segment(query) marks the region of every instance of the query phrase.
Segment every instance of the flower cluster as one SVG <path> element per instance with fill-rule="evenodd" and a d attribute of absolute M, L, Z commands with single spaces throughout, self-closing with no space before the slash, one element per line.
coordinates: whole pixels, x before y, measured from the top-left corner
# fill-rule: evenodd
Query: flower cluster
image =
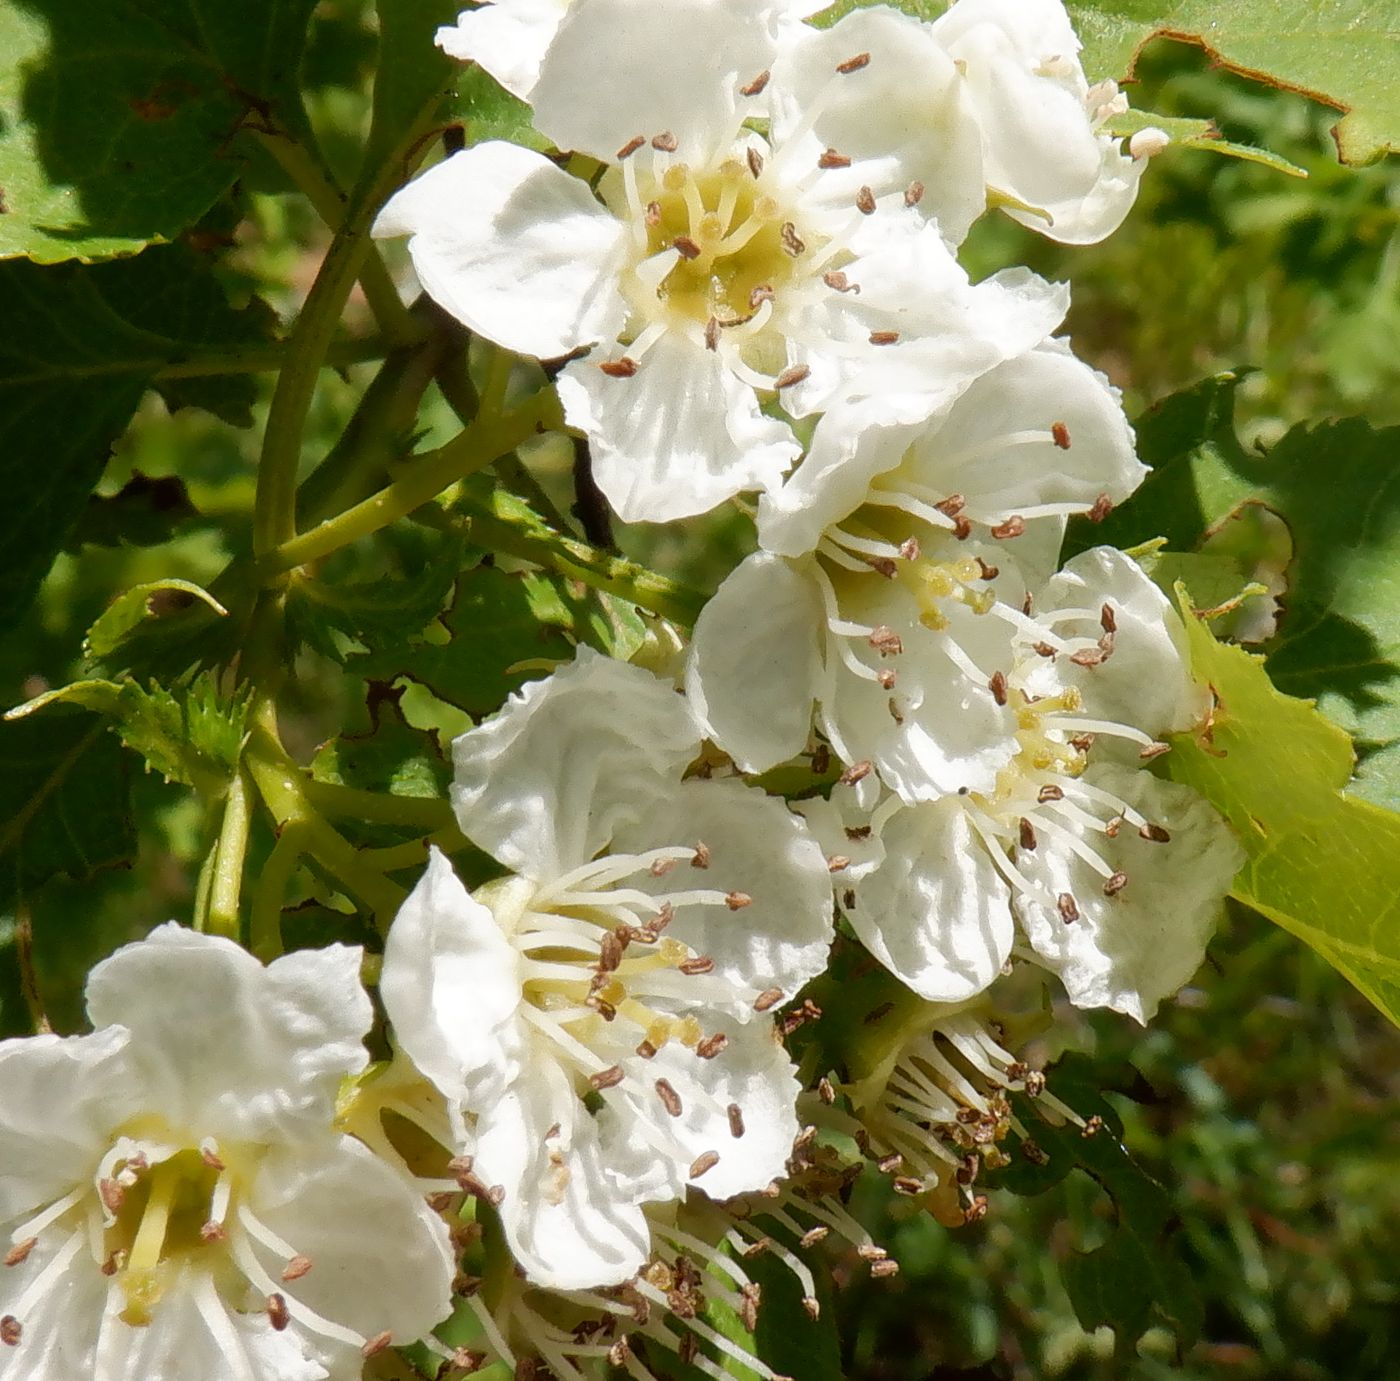
<path fill-rule="evenodd" d="M 378 1350 L 419 1341 L 461 1371 L 493 1361 L 580 1379 L 609 1364 L 645 1381 L 657 1348 L 714 1375 L 775 1373 L 705 1313 L 719 1304 L 753 1331 L 762 1292 L 744 1263 L 767 1252 L 792 1272 L 810 1314 L 820 1306 L 804 1251 L 833 1236 L 881 1276 L 899 1268 L 843 1207 L 847 1188 L 869 1160 L 946 1223 L 986 1211 L 971 1186 L 1009 1137 L 1037 1153 L 1013 1099 L 1093 1131 L 1015 1051 L 1024 1034 L 996 985 L 1013 968 L 1058 980 L 1070 1002 L 1149 1018 L 1197 967 L 1241 853 L 1220 817 L 1156 765 L 1171 737 L 1201 723 L 1209 695 L 1191 679 L 1181 619 L 1130 554 L 1099 546 L 1060 563 L 1069 518 L 1103 519 L 1145 476 L 1116 390 L 1057 337 L 1068 292 L 1018 267 L 973 284 L 955 254 L 976 219 L 993 208 L 1067 244 L 1101 240 L 1126 216 L 1159 131 L 1118 140 L 1105 128 L 1126 106 L 1112 81 L 1089 86 L 1060 0 L 959 0 L 932 24 L 877 6 L 817 29 L 799 0 L 487 0 L 437 38 L 526 100 L 559 158 L 492 141 L 450 155 L 390 199 L 374 233 L 404 237 L 426 293 L 483 338 L 548 364 L 568 425 L 585 439 L 600 489 L 623 520 L 671 521 L 756 491 L 756 546 L 703 609 L 673 678 L 584 649 L 454 741 L 451 799 L 472 887 L 437 848 L 389 929 L 377 976 L 390 1058 L 367 1070 L 372 1012 L 356 951 L 337 946 L 260 964 L 231 943 L 167 927 L 96 968 L 87 989 L 94 1034 L 0 1044 L 0 1214 L 11 1236 L 0 1293 L 2 1381 L 233 1375 L 241 1381 L 352 1377 Z M 785 1042 L 837 1001 L 862 1035 L 812 1039 L 801 1073 Z M 858 1008 L 871 978 L 898 997 Z M 838 945 L 842 977 L 820 989 Z"/>

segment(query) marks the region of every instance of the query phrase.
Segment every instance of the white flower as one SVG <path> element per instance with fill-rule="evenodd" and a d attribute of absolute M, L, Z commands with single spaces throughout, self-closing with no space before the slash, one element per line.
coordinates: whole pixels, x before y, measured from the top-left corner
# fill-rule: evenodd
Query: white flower
<path fill-rule="evenodd" d="M 932 1001 L 964 1001 L 989 986 L 1013 951 L 1017 918 L 1040 962 L 1057 973 L 1077 1006 L 1109 1006 L 1143 1021 L 1198 968 L 1242 853 L 1222 819 L 1191 789 L 1153 777 L 1142 763 L 1165 749 L 1156 736 L 1189 728 L 1204 711 L 1205 692 L 1191 681 L 1180 622 L 1163 595 L 1128 557 L 1109 547 L 1077 556 L 1038 593 L 1035 619 L 1005 680 L 1005 695 L 1016 720 L 1015 755 L 1000 769 L 993 787 L 910 807 L 891 796 L 877 803 L 871 791 L 834 790 L 831 799 L 804 803 L 803 812 L 828 850 L 850 860 L 835 878 L 842 909 L 865 946 L 913 991 Z"/>
<path fill-rule="evenodd" d="M 825 857 L 783 803 L 734 780 L 681 779 L 699 749 L 699 733 L 685 703 L 670 686 L 641 670 L 580 648 L 577 662 L 526 688 L 495 718 L 455 741 L 454 805 L 465 834 L 513 871 L 469 896 L 444 858 L 437 854 L 389 931 L 382 982 L 384 1000 L 403 1050 L 473 1126 L 462 1136 L 480 1182 L 500 1189 L 500 1214 L 513 1253 L 533 1281 L 564 1289 L 620 1283 L 640 1269 L 649 1248 L 643 1203 L 680 1198 L 691 1183 L 718 1199 L 764 1185 L 782 1173 L 796 1128 L 796 1075 L 765 1014 L 824 968 L 831 934 L 830 888 Z"/>
<path fill-rule="evenodd" d="M 1133 203 L 1147 158 L 1122 153 L 1121 140 L 1100 132 L 1105 121 L 1127 109 L 1127 102 L 1111 79 L 1089 87 L 1078 57 L 1081 46 L 1061 0 L 959 0 L 932 25 L 932 32 L 965 73 L 967 97 L 982 130 L 987 182 L 1011 216 L 1031 228 L 1064 243 L 1087 244 L 1102 240 L 1120 225 Z"/>
<path fill-rule="evenodd" d="M 1026 592 L 1052 571 L 1068 513 L 1105 510 L 1131 493 L 1143 475 L 1115 389 L 1057 342 L 1049 342 L 985 371 L 948 406 L 914 421 L 889 422 L 878 397 L 832 409 L 819 422 L 808 456 L 794 476 L 759 504 L 760 552 L 739 565 L 697 621 L 687 690 L 711 736 L 748 770 L 764 770 L 804 747 L 814 700 L 821 729 L 847 764 L 867 762 L 908 802 L 929 800 L 960 790 L 988 791 L 1017 748 L 1003 680 L 1025 617 L 1020 611 Z"/>
<path fill-rule="evenodd" d="M 737 24 L 729 6 L 682 0 L 577 0 L 559 29 L 532 94 L 538 126 L 553 140 L 605 164 L 596 191 L 538 153 L 491 142 L 455 154 L 394 195 L 374 226 L 378 236 L 405 235 L 424 290 L 472 329 L 514 351 L 546 359 L 600 347 L 566 366 L 557 381 L 567 420 L 589 436 L 598 485 L 622 518 L 662 521 L 701 512 L 742 490 L 774 487 L 800 452 L 790 425 L 764 408 L 776 396 L 792 417 L 808 416 L 839 396 L 883 395 L 885 409 L 924 415 L 977 374 L 1045 338 L 1063 316 L 1065 293 L 1018 269 L 973 287 L 947 247 L 983 206 L 982 158 L 953 63 L 918 22 L 885 10 L 855 13 L 825 33 L 807 30 L 778 44 L 763 24 Z M 767 120 L 766 136 L 744 122 Z"/>
<path fill-rule="evenodd" d="M 453 1265 L 445 1227 L 401 1176 L 332 1125 L 341 1077 L 363 1069 L 371 1008 L 357 977 L 361 951 L 340 946 L 291 954 L 265 968 L 235 944 L 170 925 L 96 966 L 86 991 L 94 1035 L 13 1039 L 0 1044 L 0 1218 L 11 1244 L 0 1283 L 0 1376 L 7 1381 L 149 1381 L 311 1381 L 359 1377 L 365 1352 L 417 1339 L 450 1312 Z"/>

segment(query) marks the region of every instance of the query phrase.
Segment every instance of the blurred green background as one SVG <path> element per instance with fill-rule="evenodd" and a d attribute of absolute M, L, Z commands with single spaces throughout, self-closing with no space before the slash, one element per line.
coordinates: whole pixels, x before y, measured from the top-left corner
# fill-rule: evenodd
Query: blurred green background
<path fill-rule="evenodd" d="M 1148 1333 L 1134 1362 L 1113 1361 L 1111 1335 L 1080 1330 L 1058 1277 L 1056 1261 L 1103 1238 L 1112 1203 L 1083 1173 L 1038 1200 L 997 1193 L 985 1221 L 952 1233 L 863 1183 L 856 1210 L 904 1265 L 899 1277 L 878 1282 L 854 1271 L 837 1303 L 847 1376 L 865 1381 L 1157 1377 L 1385 1381 L 1400 1377 L 1400 1070 L 1395 1031 L 1339 977 L 1301 945 L 1258 918 L 1237 910 L 1197 979 L 1146 1033 L 1120 1019 L 1061 1010 L 1057 1043 L 1094 1052 L 1126 1122 L 1129 1149 L 1169 1190 L 1206 1313 L 1202 1340 L 1178 1358 L 1167 1333 Z M 1074 284 L 1069 328 L 1076 348 L 1121 386 L 1130 415 L 1219 367 L 1255 366 L 1239 397 L 1243 436 L 1269 442 L 1299 420 L 1360 414 L 1378 425 L 1400 423 L 1400 164 L 1344 170 L 1331 153 L 1328 110 L 1212 71 L 1198 50 L 1161 42 L 1148 51 L 1132 101 L 1164 113 L 1214 117 L 1228 138 L 1271 148 L 1310 172 L 1307 181 L 1199 152 L 1169 151 L 1153 164 L 1129 223 L 1103 246 L 1065 250 L 994 217 L 976 229 L 964 257 L 976 276 L 1017 261 Z M 133 474 L 182 477 L 197 514 L 161 547 L 83 545 L 61 557 L 24 625 L 0 647 L 0 693 L 8 706 L 72 675 L 83 631 L 119 588 L 164 575 L 209 580 L 246 541 L 258 430 L 236 431 L 194 408 L 171 415 L 152 397 L 113 458 L 101 492 L 115 494 Z M 135 769 L 142 846 L 135 867 L 81 884 L 53 881 L 34 901 L 35 975 L 58 1029 L 81 1026 L 81 976 L 101 955 L 173 915 L 187 914 L 211 826 L 189 795 Z M 255 168 L 204 229 L 234 302 L 260 293 L 287 319 L 308 286 L 326 235 L 271 165 Z M 360 4 L 327 0 L 320 8 L 309 61 L 314 117 L 332 157 L 351 165 L 363 129 L 372 45 Z M 748 541 L 743 515 L 729 512 L 693 524 L 618 533 L 624 550 L 689 583 L 713 587 Z M 291 721 L 299 752 L 364 719 L 364 708 L 333 664 L 308 656 L 300 667 Z M 373 371 L 368 365 L 323 375 L 307 451 L 308 462 L 330 449 Z M 28 1027 L 14 960 L 14 918 L 0 918 L 0 1029 L 12 1034 Z M 548 450 L 532 458 L 538 478 L 567 508 L 568 456 Z M 425 427 L 450 426 L 442 400 L 430 396 Z M 264 416 L 271 378 L 262 380 L 258 419 Z M 253 864 L 270 839 L 255 835 Z"/>

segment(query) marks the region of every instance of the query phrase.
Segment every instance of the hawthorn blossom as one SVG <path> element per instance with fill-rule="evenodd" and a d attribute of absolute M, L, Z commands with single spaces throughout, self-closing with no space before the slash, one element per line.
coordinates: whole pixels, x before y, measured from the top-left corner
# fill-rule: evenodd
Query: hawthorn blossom
<path fill-rule="evenodd" d="M 651 1240 L 642 1205 L 678 1199 L 692 1183 L 717 1199 L 762 1186 L 781 1174 L 796 1130 L 796 1074 L 766 1015 L 824 967 L 833 926 L 826 858 L 785 804 L 737 781 L 682 777 L 700 749 L 698 727 L 675 690 L 648 673 L 581 648 L 575 662 L 513 696 L 499 715 L 455 740 L 453 803 L 464 834 L 512 871 L 469 894 L 437 852 L 390 930 L 380 991 L 403 1050 L 449 1100 L 476 1180 L 492 1193 L 514 1256 L 535 1284 L 576 1289 L 621 1283 L 641 1269 Z"/>
<path fill-rule="evenodd" d="M 789 24 L 780 43 L 763 23 L 737 24 L 729 6 L 684 0 L 575 0 L 560 26 L 531 94 L 540 131 L 603 166 L 591 183 L 533 151 L 493 141 L 459 152 L 420 176 L 390 199 L 374 226 L 379 237 L 404 235 L 424 290 L 479 334 L 511 350 L 545 360 L 573 356 L 556 380 L 567 421 L 590 439 L 597 484 L 623 519 L 662 521 L 702 512 L 740 491 L 774 487 L 801 452 L 793 428 L 771 408 L 776 399 L 792 419 L 812 415 L 837 397 L 883 395 L 885 416 L 925 415 L 982 371 L 1044 339 L 1064 315 L 1065 292 L 1018 268 L 973 286 L 950 251 L 985 204 L 983 154 L 956 65 L 923 24 L 887 9 L 856 11 L 825 32 Z"/>
<path fill-rule="evenodd" d="M 10 1243 L 0 1284 L 0 1375 L 5 1381 L 148 1380 L 310 1381 L 359 1377 L 366 1355 L 419 1338 L 450 1312 L 453 1266 L 446 1230 L 406 1180 L 333 1125 L 341 1078 L 364 1068 L 371 1007 L 358 979 L 360 950 L 341 946 L 289 955 L 265 967 L 229 940 L 191 933 L 172 923 L 96 966 L 86 988 L 94 1034 L 13 1039 L 0 1043 L 0 1215 Z"/>
<path fill-rule="evenodd" d="M 1053 570 L 1068 513 L 1103 513 L 1133 491 L 1143 475 L 1116 389 L 1053 340 L 984 371 L 949 405 L 910 422 L 885 417 L 879 397 L 836 407 L 821 419 L 804 463 L 782 488 L 759 503 L 760 548 L 729 576 L 696 622 L 687 691 L 709 735 L 747 770 L 762 771 L 802 750 L 816 701 L 820 729 L 846 764 L 869 764 L 907 802 L 930 801 L 957 790 L 988 791 L 1016 751 L 1016 718 L 1002 681 L 1027 621 L 1021 609 L 1026 593 Z"/>
<path fill-rule="evenodd" d="M 1159 736 L 1190 729 L 1204 714 L 1206 694 L 1190 677 L 1184 630 L 1166 599 L 1130 558 L 1107 546 L 1077 556 L 1038 592 L 1018 656 L 1004 677 L 1006 702 L 1016 719 L 1015 751 L 990 788 L 911 806 L 867 786 L 803 804 L 804 813 L 830 852 L 841 854 L 836 890 L 844 913 L 868 950 L 914 991 L 931 1002 L 963 1002 L 988 987 L 1013 953 L 1018 922 L 1039 962 L 1059 975 L 1072 1002 L 1080 1006 L 1109 1006 L 1145 1022 L 1197 969 L 1243 854 L 1224 822 L 1195 791 L 1146 772 L 1144 763 L 1167 750 Z"/>
<path fill-rule="evenodd" d="M 1092 244 L 1104 239 L 1121 224 L 1136 198 L 1140 178 L 1150 156 L 1166 146 L 1161 130 L 1140 131 L 1124 153 L 1121 140 L 1104 132 L 1104 124 L 1127 110 L 1127 101 L 1111 78 L 1090 86 L 1079 61 L 1080 43 L 1061 0 L 957 0 L 931 27 L 933 35 L 955 61 L 965 78 L 965 93 L 982 134 L 987 184 L 994 202 L 1022 224 L 1064 244 Z"/>

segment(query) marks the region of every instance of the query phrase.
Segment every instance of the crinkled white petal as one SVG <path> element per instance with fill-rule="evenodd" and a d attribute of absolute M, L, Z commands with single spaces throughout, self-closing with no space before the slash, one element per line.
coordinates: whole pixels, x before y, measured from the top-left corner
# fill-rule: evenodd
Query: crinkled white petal
<path fill-rule="evenodd" d="M 661 898 L 683 887 L 700 887 L 747 895 L 752 901 L 732 911 L 727 905 L 679 906 L 667 934 L 714 960 L 716 977 L 760 991 L 778 987 L 788 998 L 825 968 L 833 931 L 829 872 L 823 852 L 784 801 L 733 780 L 691 780 L 682 783 L 670 797 L 659 798 L 646 818 L 619 831 L 614 844 L 616 850 L 640 852 L 659 845 L 705 843 L 710 855 L 707 868 L 694 870 L 686 864 L 659 877 L 644 876 L 635 884 Z M 743 996 L 737 993 L 735 1009 L 747 1017 L 751 1012 Z"/>
<path fill-rule="evenodd" d="M 720 352 L 707 350 L 699 340 L 670 329 L 645 355 L 635 376 L 612 378 L 589 359 L 571 362 L 556 382 L 568 423 L 589 436 L 595 482 L 624 521 L 664 522 L 705 512 L 741 491 L 766 489 L 778 484 L 801 450 L 787 425 L 760 412 L 755 391 L 728 368 Z"/>
<path fill-rule="evenodd" d="M 380 991 L 398 1043 L 419 1070 L 444 1094 L 461 1135 L 461 1110 L 487 1107 L 519 1073 L 522 1054 L 518 1012 L 522 998 L 518 953 L 502 933 L 491 911 L 468 894 L 445 857 L 432 847 L 427 868 L 395 918 L 386 941 Z"/>
<path fill-rule="evenodd" d="M 132 1075 L 128 1031 L 112 1025 L 87 1036 L 59 1037 L 51 1034 L 0 1041 L 0 1166 L 0 1224 L 45 1205 L 89 1178 L 106 1145 L 112 1128 L 142 1110 L 144 1090 Z"/>
<path fill-rule="evenodd" d="M 785 560 L 760 552 L 745 559 L 723 582 L 696 622 L 686 673 L 686 694 L 707 734 L 747 771 L 762 772 L 802 751 L 809 737 L 813 701 L 819 692 L 821 667 L 820 628 L 823 617 L 819 595 L 812 582 Z"/>
<path fill-rule="evenodd" d="M 309 1353 L 323 1347 L 333 1359 L 336 1352 L 311 1324 L 298 1321 L 298 1307 L 305 1306 L 324 1319 L 368 1338 L 387 1330 L 396 1344 L 405 1345 L 422 1337 L 451 1312 L 455 1259 L 446 1226 L 405 1177 L 351 1137 L 327 1135 L 319 1145 L 274 1147 L 262 1161 L 248 1193 L 249 1208 L 267 1228 L 313 1262 L 310 1271 L 284 1287 L 295 1329 L 305 1336 Z M 271 1279 L 279 1281 L 285 1261 L 258 1242 L 253 1250 Z"/>
<path fill-rule="evenodd" d="M 329 1124 L 342 1077 L 363 1070 L 369 1059 L 362 1040 L 372 1021 L 372 1007 L 358 977 L 362 950 L 340 945 L 288 954 L 266 967 L 229 939 L 198 934 L 171 922 L 99 964 L 90 974 L 86 990 L 88 1012 L 96 1026 L 122 1024 L 131 1032 L 130 1059 L 146 1090 L 147 1104 L 174 1125 L 198 1128 L 202 1135 L 248 1140 L 276 1140 L 305 1134 Z"/>
<path fill-rule="evenodd" d="M 581 1104 L 568 1077 L 545 1052 L 530 1069 L 481 1119 L 474 1170 L 485 1183 L 505 1189 L 498 1213 L 513 1255 L 532 1282 L 557 1289 L 578 1289 L 621 1283 L 641 1268 L 649 1249 L 649 1232 L 642 1214 L 601 1153 L 597 1125 Z"/>
<path fill-rule="evenodd" d="M 548 360 L 618 334 L 626 313 L 616 285 L 628 232 L 596 199 L 587 185 L 539 154 L 507 142 L 490 141 L 457 153 L 423 173 L 394 195 L 379 214 L 372 231 L 378 239 L 408 235 L 410 255 L 423 288 L 441 307 L 478 333 L 514 351 Z"/>
<path fill-rule="evenodd" d="M 1014 909 L 1033 947 L 1048 967 L 1059 975 L 1072 1002 L 1081 1007 L 1109 1007 L 1147 1023 L 1161 1002 L 1188 981 L 1201 963 L 1234 876 L 1245 856 L 1222 818 L 1191 788 L 1156 778 L 1146 770 L 1104 765 L 1089 769 L 1085 781 L 1117 796 L 1172 834 L 1168 843 L 1150 842 L 1126 825 L 1114 839 L 1068 824 L 1112 869 L 1126 873 L 1129 882 L 1114 897 L 1103 894 L 1103 877 L 1067 847 L 1042 834 L 1035 851 L 1020 850 L 1016 862 L 1025 877 L 1052 896 L 1069 893 L 1080 913 L 1073 922 L 1023 894 L 1017 897 Z"/>
<path fill-rule="evenodd" d="M 3 1269 L 0 1279 L 0 1315 L 16 1317 L 22 1330 L 19 1344 L 0 1353 L 0 1376 L 6 1381 L 71 1381 L 100 1376 L 95 1363 L 99 1329 L 111 1284 L 93 1261 L 85 1240 L 76 1252 L 71 1250 L 71 1238 L 60 1231 L 44 1234 L 23 1262 Z M 39 1293 L 25 1308 L 19 1303 L 37 1286 Z M 61 1253 L 66 1257 L 66 1265 L 56 1261 Z"/>
<path fill-rule="evenodd" d="M 1130 725 L 1153 735 L 1186 731 L 1202 719 L 1209 706 L 1209 690 L 1192 679 L 1186 631 L 1174 606 L 1131 557 L 1112 547 L 1095 547 L 1076 556 L 1048 581 L 1035 598 L 1034 609 L 1041 617 L 1061 608 L 1090 610 L 1089 620 L 1057 620 L 1052 626 L 1061 637 L 1083 636 L 1098 639 L 1101 606 L 1110 604 L 1117 626 L 1111 655 L 1097 666 L 1081 667 L 1062 657 L 1052 667 L 1059 683 L 1076 685 L 1082 692 L 1086 715 Z M 1103 737 L 1099 749 L 1108 749 L 1113 741 Z"/>
<path fill-rule="evenodd" d="M 699 750 L 699 729 L 685 701 L 655 675 L 580 646 L 574 662 L 513 694 L 499 714 L 454 740 L 452 802 L 464 834 L 511 869 L 535 880 L 551 880 L 593 858 L 622 823 L 644 818 L 657 794 L 669 791 Z"/>
<path fill-rule="evenodd" d="M 857 9 L 826 30 L 802 29 L 775 62 L 772 86 L 776 108 L 771 135 L 786 160 L 806 169 L 830 148 L 852 161 L 849 167 L 825 168 L 811 190 L 813 201 L 849 210 L 862 186 L 876 195 L 902 194 L 917 182 L 922 190 L 917 213 L 935 219 L 946 240 L 957 245 L 985 206 L 982 139 L 960 74 L 927 25 L 887 8 Z M 859 54 L 869 54 L 869 63 L 845 75 L 836 66 Z"/>
<path fill-rule="evenodd" d="M 885 858 L 856 886 L 854 904 L 842 907 L 845 915 L 868 950 L 917 994 L 932 1002 L 961 1002 L 984 990 L 997 977 L 1011 950 L 1015 931 L 1008 888 L 972 825 L 964 802 L 957 797 L 898 811 L 884 826 L 880 836 Z"/>
<path fill-rule="evenodd" d="M 569 6 L 569 0 L 489 0 L 478 9 L 462 11 L 454 25 L 439 27 L 435 37 L 436 45 L 453 58 L 475 62 L 513 94 L 527 101 L 539 75 L 540 65 Z"/>
<path fill-rule="evenodd" d="M 674 134 L 682 157 L 695 161 L 710 155 L 731 136 L 747 103 L 738 90 L 772 65 L 775 30 L 787 5 L 769 0 L 603 0 L 573 0 L 543 63 L 531 96 L 537 128 L 560 147 L 585 152 L 606 161 L 636 135 Z"/>

